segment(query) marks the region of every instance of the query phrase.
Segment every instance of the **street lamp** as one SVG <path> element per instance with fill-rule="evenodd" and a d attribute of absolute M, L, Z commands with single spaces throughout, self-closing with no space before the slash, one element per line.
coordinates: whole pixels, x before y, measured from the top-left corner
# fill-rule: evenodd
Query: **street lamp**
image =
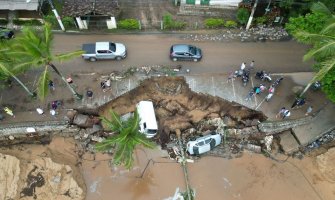
<path fill-rule="evenodd" d="M 49 3 L 56 18 L 63 32 L 64 30 L 65 32 L 65 29 L 60 17 L 57 11 L 53 5 L 52 1 L 50 0 L 48 0 L 48 4 Z M 32 0 L 26 0 L 27 4 L 28 3 Z"/>

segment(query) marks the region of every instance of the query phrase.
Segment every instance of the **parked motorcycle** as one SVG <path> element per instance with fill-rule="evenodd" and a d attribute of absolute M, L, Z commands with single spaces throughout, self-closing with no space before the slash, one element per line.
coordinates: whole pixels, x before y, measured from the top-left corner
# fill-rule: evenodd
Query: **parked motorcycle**
<path fill-rule="evenodd" d="M 242 81 L 243 86 L 246 86 L 249 81 L 249 77 L 250 73 L 249 70 L 243 70 Z"/>
<path fill-rule="evenodd" d="M 243 86 L 246 86 L 249 80 L 249 76 L 245 75 L 243 75 L 242 78 L 242 82 Z"/>
<path fill-rule="evenodd" d="M 320 81 L 318 81 L 314 82 L 311 86 L 312 90 L 316 91 L 321 89 L 322 85 L 321 85 Z"/>
<path fill-rule="evenodd" d="M 255 78 L 258 79 L 263 80 L 261 81 L 266 81 L 270 82 L 272 81 L 272 77 L 271 79 L 270 74 L 268 74 L 264 71 L 263 70 L 259 72 L 256 72 Z"/>
<path fill-rule="evenodd" d="M 281 77 L 277 79 L 276 80 L 271 86 L 271 87 L 275 87 L 279 85 L 279 84 L 283 79 L 283 77 Z"/>

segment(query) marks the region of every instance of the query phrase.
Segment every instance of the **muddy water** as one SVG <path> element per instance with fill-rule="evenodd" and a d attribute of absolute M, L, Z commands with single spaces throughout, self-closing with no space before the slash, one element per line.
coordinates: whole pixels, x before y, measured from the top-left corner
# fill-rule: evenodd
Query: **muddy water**
<path fill-rule="evenodd" d="M 188 167 L 191 187 L 195 189 L 197 200 L 209 200 L 223 199 L 227 200 L 240 199 L 265 200 L 269 199 L 276 200 L 288 199 L 297 200 L 315 200 L 319 199 L 328 200 L 335 200 L 335 183 L 328 182 L 316 166 L 314 158 L 306 158 L 302 160 L 290 159 L 283 163 L 274 161 L 261 155 L 246 152 L 242 157 L 229 160 L 216 157 L 203 157 L 193 163 L 188 163 Z M 166 158 L 166 154 L 158 149 L 152 150 L 138 148 L 135 153 L 135 166 L 133 170 L 129 171 L 121 167 L 111 167 L 107 164 L 110 156 L 99 154 L 94 158 L 92 154 L 85 154 L 81 167 L 76 168 L 77 158 L 74 152 L 76 148 L 73 139 L 55 138 L 50 145 L 30 145 L 14 146 L 8 149 L 2 148 L 0 152 L 28 159 L 33 159 L 41 155 L 50 157 L 57 163 L 69 164 L 77 174 L 76 179 L 80 181 L 80 171 L 85 181 L 87 192 L 86 200 L 103 200 L 107 199 L 130 200 L 161 200 L 172 196 L 177 188 L 185 189 L 181 165 Z M 85 187 L 83 181 L 80 186 Z M 285 160 L 285 156 L 279 159 Z"/>
<path fill-rule="evenodd" d="M 279 200 L 285 199 L 300 200 L 314 200 L 319 199 L 328 200 L 335 199 L 335 184 L 325 181 L 313 163 L 312 159 L 297 160 L 289 159 L 285 163 L 280 163 L 269 159 L 264 156 L 247 152 L 240 158 L 229 160 L 216 157 L 204 157 L 194 163 L 189 163 L 188 166 L 191 186 L 196 190 L 196 199 L 202 200 L 231 199 L 254 199 L 264 200 L 268 199 Z M 92 164 L 83 166 L 84 174 L 84 179 L 86 180 L 88 193 L 86 200 L 110 199 L 114 197 L 121 200 L 157 200 L 166 198 L 172 196 L 177 187 L 184 189 L 184 183 L 182 170 L 179 164 L 173 163 L 169 160 L 160 158 L 159 151 L 150 151 L 141 149 L 137 151 L 137 163 L 133 171 L 128 172 L 121 168 L 115 168 L 111 170 L 106 163 L 100 163 L 93 171 Z M 142 178 L 138 178 L 145 167 L 149 157 L 159 163 L 151 163 L 144 174 Z"/>

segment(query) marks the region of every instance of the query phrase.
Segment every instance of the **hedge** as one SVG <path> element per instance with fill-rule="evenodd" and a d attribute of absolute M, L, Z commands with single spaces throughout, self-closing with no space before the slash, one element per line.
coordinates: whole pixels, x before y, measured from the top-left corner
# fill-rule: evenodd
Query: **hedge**
<path fill-rule="evenodd" d="M 37 19 L 27 20 L 14 19 L 13 22 L 15 25 L 31 26 L 39 26 L 43 24 L 38 20 Z"/>
<path fill-rule="evenodd" d="M 138 20 L 134 19 L 123 19 L 125 20 L 120 20 L 117 24 L 117 28 L 119 29 L 134 30 L 139 29 L 139 24 Z"/>
<path fill-rule="evenodd" d="M 238 24 L 237 23 L 237 22 L 231 20 L 227 20 L 229 21 L 226 21 L 224 26 L 228 28 L 236 28 Z"/>
<path fill-rule="evenodd" d="M 208 28 L 220 28 L 224 26 L 225 25 L 225 21 L 222 19 L 212 18 L 208 18 L 210 19 L 206 19 L 205 22 L 205 27 Z"/>

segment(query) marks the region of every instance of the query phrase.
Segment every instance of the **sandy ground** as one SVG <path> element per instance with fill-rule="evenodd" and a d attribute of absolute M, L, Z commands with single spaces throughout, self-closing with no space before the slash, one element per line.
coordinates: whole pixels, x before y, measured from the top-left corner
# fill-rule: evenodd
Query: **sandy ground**
<path fill-rule="evenodd" d="M 230 160 L 222 158 L 205 156 L 188 165 L 189 177 L 192 188 L 196 190 L 196 199 L 202 200 L 207 199 L 256 199 L 260 200 L 271 199 L 314 200 L 318 199 L 331 200 L 335 198 L 335 182 L 328 181 L 317 167 L 315 158 L 306 157 L 300 160 L 290 158 L 284 162 L 278 162 L 254 153 L 244 152 L 242 157 Z M 150 150 L 138 148 L 135 153 L 135 165 L 132 171 L 125 170 L 121 167 L 109 166 L 110 156 L 97 154 L 94 161 L 93 154 L 85 154 L 81 167 L 76 167 L 75 145 L 73 139 L 55 138 L 50 145 L 43 146 L 33 145 L 25 145 L 15 146 L 8 149 L 1 148 L 1 153 L 9 153 L 33 158 L 47 151 L 49 156 L 59 163 L 70 164 L 75 171 L 82 173 L 87 189 L 87 200 L 115 199 L 122 200 L 147 200 L 164 199 L 173 195 L 177 187 L 183 190 L 185 186 L 181 165 L 176 162 L 166 158 L 166 153 L 158 149 Z M 286 156 L 277 159 L 285 160 Z"/>

